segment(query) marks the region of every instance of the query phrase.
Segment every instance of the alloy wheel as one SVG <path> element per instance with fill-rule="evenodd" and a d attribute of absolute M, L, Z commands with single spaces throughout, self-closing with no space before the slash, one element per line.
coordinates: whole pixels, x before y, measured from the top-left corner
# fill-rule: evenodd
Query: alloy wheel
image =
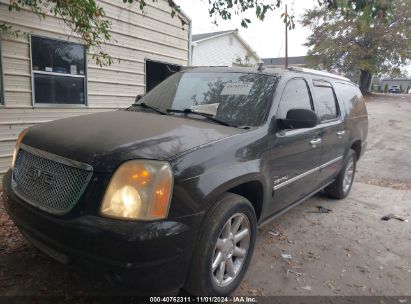
<path fill-rule="evenodd" d="M 343 189 L 344 193 L 347 193 L 350 188 L 353 181 L 354 175 L 354 160 L 351 158 L 348 163 L 345 170 L 343 180 Z"/>
<path fill-rule="evenodd" d="M 226 221 L 221 231 L 217 240 L 211 264 L 211 271 L 215 284 L 220 287 L 224 287 L 233 282 L 240 272 L 246 259 L 249 250 L 250 242 L 250 223 L 246 215 L 242 213 L 236 213 Z"/>

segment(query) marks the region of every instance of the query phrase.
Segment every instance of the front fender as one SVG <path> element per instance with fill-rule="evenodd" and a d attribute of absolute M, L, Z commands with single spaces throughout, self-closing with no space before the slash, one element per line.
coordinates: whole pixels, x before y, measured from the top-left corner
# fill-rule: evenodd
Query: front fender
<path fill-rule="evenodd" d="M 257 181 L 262 184 L 264 189 L 269 189 L 269 182 L 263 172 L 261 160 L 256 159 L 245 162 L 238 163 L 227 166 L 214 167 L 209 170 L 201 171 L 201 174 L 180 180 L 175 184 L 173 198 L 173 209 L 178 207 L 178 215 L 187 212 L 187 215 L 206 211 L 215 203 L 222 194 L 244 183 Z M 265 202 L 269 194 L 264 190 L 263 198 Z"/>

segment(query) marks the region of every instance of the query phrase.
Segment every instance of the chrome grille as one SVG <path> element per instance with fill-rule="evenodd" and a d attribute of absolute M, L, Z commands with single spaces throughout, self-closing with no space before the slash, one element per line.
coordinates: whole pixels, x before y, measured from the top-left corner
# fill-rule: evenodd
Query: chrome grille
<path fill-rule="evenodd" d="M 27 202 L 45 211 L 55 214 L 64 214 L 70 211 L 76 204 L 78 200 L 83 193 L 93 174 L 90 166 L 84 165 L 80 168 L 73 166 L 76 162 L 61 158 L 62 162 L 59 161 L 59 157 L 27 146 L 20 148 L 16 158 L 13 174 L 13 188 L 15 192 Z M 54 157 L 46 157 L 50 155 Z"/>

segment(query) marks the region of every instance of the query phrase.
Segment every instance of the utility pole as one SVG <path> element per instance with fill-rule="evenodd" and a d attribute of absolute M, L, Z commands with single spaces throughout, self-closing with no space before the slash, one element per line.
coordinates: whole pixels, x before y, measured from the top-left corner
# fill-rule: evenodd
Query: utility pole
<path fill-rule="evenodd" d="M 285 68 L 288 68 L 288 27 L 286 22 L 285 23 Z M 285 5 L 285 11 L 286 21 L 289 19 L 288 18 L 288 14 L 287 5 Z"/>

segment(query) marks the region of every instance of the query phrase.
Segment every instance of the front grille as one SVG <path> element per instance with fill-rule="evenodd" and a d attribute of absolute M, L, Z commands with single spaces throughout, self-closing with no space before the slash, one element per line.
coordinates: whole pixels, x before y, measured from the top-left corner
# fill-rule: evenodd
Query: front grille
<path fill-rule="evenodd" d="M 59 157 L 45 152 L 37 153 L 36 149 L 26 146 L 26 149 L 20 148 L 16 158 L 13 174 L 13 188 L 17 195 L 21 197 L 30 204 L 50 213 L 62 215 L 70 211 L 76 204 L 80 197 L 83 193 L 92 176 L 92 169 L 84 164 L 82 169 L 75 166 L 76 162 L 61 158 L 61 163 Z M 48 159 L 47 155 L 53 155 Z"/>

